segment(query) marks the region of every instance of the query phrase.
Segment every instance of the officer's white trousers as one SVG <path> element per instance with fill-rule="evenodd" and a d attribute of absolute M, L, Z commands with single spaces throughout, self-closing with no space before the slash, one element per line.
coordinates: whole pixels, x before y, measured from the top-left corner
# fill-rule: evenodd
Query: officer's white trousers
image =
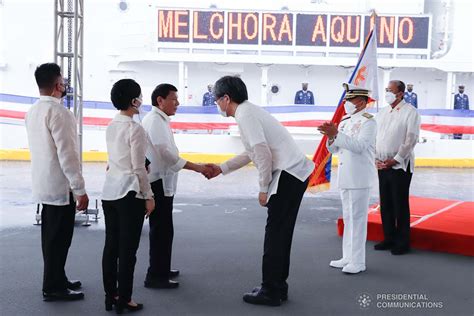
<path fill-rule="evenodd" d="M 341 196 L 343 211 L 344 228 L 343 237 L 343 259 L 353 264 L 361 264 L 365 265 L 365 246 L 367 234 L 367 223 L 369 200 L 369 188 L 365 189 L 341 189 Z"/>

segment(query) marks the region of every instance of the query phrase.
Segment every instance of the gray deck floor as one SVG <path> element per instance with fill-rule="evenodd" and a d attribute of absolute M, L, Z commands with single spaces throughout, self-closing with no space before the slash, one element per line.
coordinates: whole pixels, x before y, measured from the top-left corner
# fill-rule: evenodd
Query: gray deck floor
<path fill-rule="evenodd" d="M 367 271 L 358 275 L 348 276 L 328 266 L 329 260 L 340 258 L 341 240 L 336 233 L 335 221 L 340 214 L 341 203 L 336 188 L 317 195 L 308 194 L 303 201 L 295 230 L 291 264 L 289 301 L 278 308 L 247 305 L 241 299 L 242 293 L 260 283 L 261 259 L 266 212 L 257 204 L 256 195 L 258 190 L 255 168 L 246 168 L 228 176 L 209 181 L 196 174 L 186 171 L 182 172 L 175 201 L 175 238 L 173 258 L 173 267 L 181 270 L 181 287 L 176 290 L 152 290 L 142 287 L 147 265 L 148 225 L 144 225 L 135 274 L 134 299 L 145 304 L 145 309 L 138 315 L 396 315 L 474 315 L 474 260 L 469 257 L 416 250 L 405 256 L 393 256 L 387 252 L 374 252 L 372 242 L 367 242 Z M 11 162 L 0 162 L 0 306 L 0 315 L 104 315 L 101 270 L 101 253 L 104 241 L 103 220 L 86 227 L 76 226 L 66 268 L 69 278 L 82 280 L 86 297 L 85 301 L 44 303 L 41 296 L 42 263 L 39 226 L 33 226 L 35 207 L 31 202 L 30 175 L 29 163 Z M 473 171 L 465 169 L 417 169 L 412 184 L 412 195 L 473 201 Z M 104 174 L 105 164 L 84 164 L 84 171 L 88 192 L 93 199 L 99 197 Z M 421 294 L 423 299 L 391 300 L 381 297 L 385 294 Z M 358 302 L 360 295 L 370 295 L 370 306 L 363 308 Z M 390 303 L 410 303 L 412 307 L 386 307 Z M 377 201 L 377 190 L 373 190 L 371 200 Z"/>

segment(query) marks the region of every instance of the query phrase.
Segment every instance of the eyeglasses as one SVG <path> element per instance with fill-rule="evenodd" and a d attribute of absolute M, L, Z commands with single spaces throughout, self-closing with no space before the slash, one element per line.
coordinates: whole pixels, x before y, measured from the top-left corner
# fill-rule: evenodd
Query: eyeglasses
<path fill-rule="evenodd" d="M 135 98 L 135 100 L 138 100 L 141 104 L 143 102 L 141 94 L 140 96 Z"/>

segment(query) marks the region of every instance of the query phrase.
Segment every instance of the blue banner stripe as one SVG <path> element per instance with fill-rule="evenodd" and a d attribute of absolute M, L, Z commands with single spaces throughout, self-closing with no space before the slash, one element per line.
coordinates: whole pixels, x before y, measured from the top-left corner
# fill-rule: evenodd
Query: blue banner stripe
<path fill-rule="evenodd" d="M 274 114 L 285 113 L 306 113 L 329 112 L 333 113 L 337 108 L 333 106 L 296 105 L 286 105 L 284 106 L 267 106 L 263 108 L 269 112 Z M 418 109 L 419 115 L 430 116 L 465 117 L 474 117 L 474 110 L 458 110 L 436 109 Z M 217 106 L 180 106 L 177 112 L 184 114 L 217 114 Z M 23 104 L 32 104 L 39 99 L 36 97 L 31 97 L 0 93 L 0 101 Z M 116 110 L 110 102 L 94 101 L 84 101 L 83 106 L 86 109 Z M 151 109 L 151 105 L 143 105 L 145 111 L 149 111 Z M 368 112 L 375 113 L 377 109 L 371 108 Z"/>

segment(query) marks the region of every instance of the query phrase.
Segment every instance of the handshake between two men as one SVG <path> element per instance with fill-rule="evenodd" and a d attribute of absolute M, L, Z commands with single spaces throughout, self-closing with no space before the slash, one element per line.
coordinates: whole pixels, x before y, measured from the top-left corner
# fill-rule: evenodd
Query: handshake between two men
<path fill-rule="evenodd" d="M 196 164 L 195 168 L 193 170 L 200 173 L 206 177 L 207 179 L 211 179 L 218 176 L 218 175 L 222 173 L 222 169 L 218 165 L 209 163 L 205 164 Z"/>
<path fill-rule="evenodd" d="M 188 168 L 184 167 L 187 169 L 190 169 L 200 173 L 206 177 L 207 179 L 211 179 L 215 177 L 216 177 L 222 173 L 222 170 L 220 166 L 215 164 L 209 163 L 205 164 L 193 164 Z M 258 198 L 259 202 L 260 205 L 264 207 L 267 205 L 267 199 L 268 195 L 267 192 L 259 192 Z"/>

